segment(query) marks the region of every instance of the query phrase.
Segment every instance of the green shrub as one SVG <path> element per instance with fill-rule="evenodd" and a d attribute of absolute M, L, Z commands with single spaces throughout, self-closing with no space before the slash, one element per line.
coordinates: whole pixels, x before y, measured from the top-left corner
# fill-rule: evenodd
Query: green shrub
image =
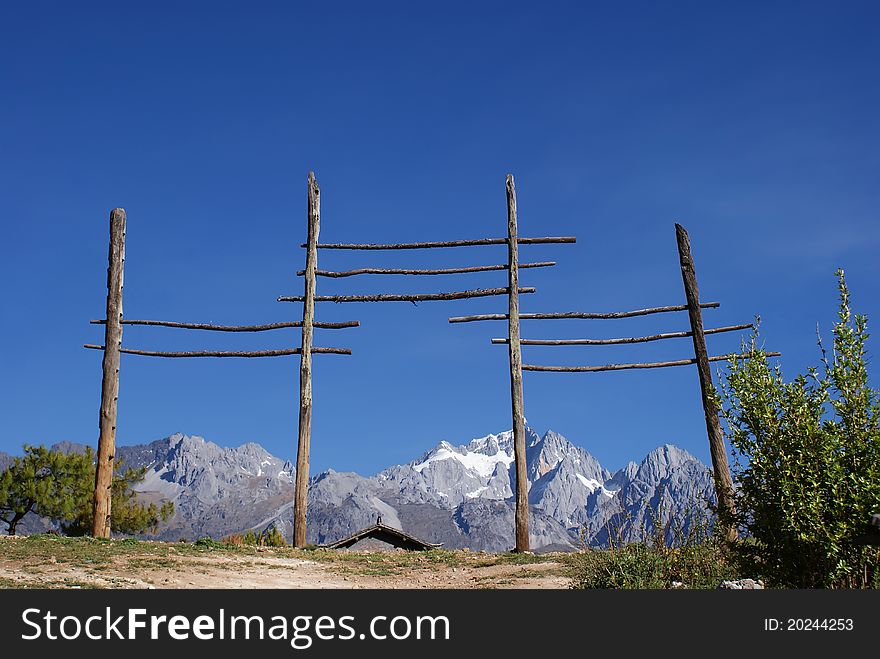
<path fill-rule="evenodd" d="M 572 587 L 588 589 L 657 589 L 672 588 L 677 581 L 688 588 L 716 588 L 723 580 L 736 578 L 735 568 L 725 544 L 711 534 L 710 522 L 702 511 L 687 510 L 677 517 L 665 515 L 662 505 L 663 499 L 661 491 L 657 509 L 650 512 L 650 532 L 646 529 L 644 541 L 625 544 L 621 542 L 619 529 L 609 528 L 610 547 L 606 549 L 588 548 L 573 559 Z M 621 517 L 613 517 L 610 524 L 622 524 Z"/>
<path fill-rule="evenodd" d="M 880 410 L 878 392 L 869 387 L 866 356 L 867 318 L 850 312 L 850 295 L 842 271 L 838 271 L 840 309 L 833 330 L 833 351 L 829 359 L 819 340 L 822 364 L 786 383 L 780 366 L 769 366 L 763 351 L 757 347 L 757 330 L 749 345 L 744 346 L 745 358 L 732 358 L 722 388 L 723 415 L 735 459 L 733 465 L 737 511 L 734 522 L 751 540 L 737 544 L 737 555 L 745 569 L 763 578 L 768 585 L 805 588 L 828 587 L 872 587 L 880 578 L 878 549 L 857 545 L 853 540 L 862 533 L 871 514 L 880 511 Z"/>
<path fill-rule="evenodd" d="M 288 545 L 281 532 L 274 526 L 257 535 L 253 530 L 249 530 L 243 534 L 239 533 L 228 536 L 223 539 L 223 544 L 237 546 L 259 546 L 284 547 Z"/>
<path fill-rule="evenodd" d="M 237 546 L 256 546 L 261 544 L 261 538 L 256 535 L 253 530 L 249 530 L 243 534 L 239 533 L 228 536 L 222 541 L 227 544 Z"/>
<path fill-rule="evenodd" d="M 210 550 L 219 549 L 223 549 L 227 547 L 226 543 L 215 540 L 211 536 L 206 536 L 198 539 L 194 544 L 195 548 Z"/>
<path fill-rule="evenodd" d="M 276 547 L 283 547 L 288 545 L 284 538 L 280 530 L 274 526 L 264 531 L 260 539 L 260 544 L 265 546 Z"/>
<path fill-rule="evenodd" d="M 578 558 L 574 571 L 573 587 L 591 589 L 624 588 L 636 589 L 655 588 L 665 588 L 672 584 L 665 579 L 665 571 L 661 554 L 643 543 L 633 543 L 622 547 L 605 550 L 599 549 L 589 549 Z"/>
<path fill-rule="evenodd" d="M 672 548 L 655 547 L 643 542 L 630 544 L 610 549 L 588 549 L 573 560 L 572 587 L 590 589 L 661 589 L 673 587 L 675 582 L 679 582 L 692 589 L 715 588 L 724 580 L 737 578 L 736 568 L 727 551 L 720 542 L 709 541 L 702 544 L 688 547 Z"/>

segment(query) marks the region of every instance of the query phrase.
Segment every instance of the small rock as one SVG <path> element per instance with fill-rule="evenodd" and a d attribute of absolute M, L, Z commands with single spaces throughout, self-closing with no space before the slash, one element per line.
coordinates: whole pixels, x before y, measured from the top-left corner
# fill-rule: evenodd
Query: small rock
<path fill-rule="evenodd" d="M 719 589 L 731 589 L 735 590 L 744 589 L 764 589 L 764 583 L 762 580 L 744 579 L 737 580 L 730 580 L 722 581 L 718 588 Z"/>
<path fill-rule="evenodd" d="M 671 586 L 672 589 L 686 589 L 689 587 L 684 582 L 678 581 L 672 581 Z"/>

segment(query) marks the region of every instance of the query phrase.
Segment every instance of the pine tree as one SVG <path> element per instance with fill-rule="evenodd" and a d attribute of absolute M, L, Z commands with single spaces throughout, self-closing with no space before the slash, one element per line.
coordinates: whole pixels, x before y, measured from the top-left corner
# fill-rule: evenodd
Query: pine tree
<path fill-rule="evenodd" d="M 82 454 L 51 451 L 42 446 L 34 447 L 25 445 L 25 456 L 17 458 L 0 476 L 0 520 L 7 524 L 8 535 L 15 535 L 19 522 L 30 512 L 58 522 L 67 535 L 85 535 L 91 530 L 95 476 L 94 452 L 89 448 Z M 161 505 L 141 503 L 133 487 L 144 478 L 147 469 L 125 469 L 122 461 L 118 460 L 114 466 L 111 509 L 111 527 L 114 531 L 125 534 L 141 533 L 148 530 L 155 532 L 158 524 L 174 514 L 174 503 L 166 502 Z"/>
<path fill-rule="evenodd" d="M 94 455 L 89 448 L 85 454 L 65 453 L 51 451 L 42 446 L 36 447 L 24 445 L 25 456 L 14 459 L 13 463 L 0 475 L 0 519 L 6 524 L 9 535 L 15 535 L 18 523 L 30 512 L 52 519 L 62 520 L 71 518 L 91 500 L 94 480 Z"/>

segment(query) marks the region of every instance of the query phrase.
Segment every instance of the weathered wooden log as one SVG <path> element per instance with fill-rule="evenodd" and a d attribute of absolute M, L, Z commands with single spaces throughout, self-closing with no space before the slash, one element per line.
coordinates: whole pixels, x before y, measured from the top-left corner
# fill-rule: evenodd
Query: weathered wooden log
<path fill-rule="evenodd" d="M 507 295 L 509 290 L 505 288 L 482 289 L 454 292 L 431 294 L 390 294 L 331 296 L 315 296 L 314 302 L 404 302 L 445 301 L 481 297 Z M 305 296 L 282 296 L 276 299 L 280 302 L 301 302 L 305 301 Z M 519 294 L 534 293 L 536 289 L 532 287 L 518 288 Z"/>
<path fill-rule="evenodd" d="M 280 322 L 267 324 L 243 326 L 236 326 L 154 320 L 123 320 L 122 325 L 129 325 L 158 326 L 175 328 L 229 332 L 253 332 L 266 331 L 284 328 L 297 328 L 302 327 L 302 321 Z M 359 321 L 345 321 L 343 322 L 312 323 L 315 328 L 334 329 L 352 328 L 360 325 Z M 90 324 L 105 324 L 107 320 L 91 320 Z"/>
<path fill-rule="evenodd" d="M 515 487 L 515 551 L 520 552 L 529 551 L 530 546 L 529 533 L 528 484 L 527 475 L 525 427 L 519 318 L 518 287 L 518 235 L 515 185 L 512 173 L 506 176 L 506 192 L 508 216 L 508 331 L 512 422 L 514 441 L 514 456 L 516 480 Z"/>
<path fill-rule="evenodd" d="M 645 369 L 680 366 L 696 364 L 697 359 L 686 359 L 682 360 L 647 363 L 610 364 L 597 366 L 552 366 L 523 364 L 522 369 L 526 371 L 561 372 L 595 372 L 634 369 Z M 750 358 L 748 354 L 730 354 L 718 356 L 708 357 L 709 362 L 725 361 L 735 356 L 745 359 Z M 780 352 L 764 352 L 765 357 L 775 357 L 782 356 Z"/>
<path fill-rule="evenodd" d="M 317 244 L 318 249 L 351 250 L 394 250 L 440 248 L 471 246 L 498 245 L 507 244 L 508 238 L 490 238 L 486 239 L 462 240 L 387 244 L 353 244 L 333 243 Z M 576 242 L 576 237 L 548 237 L 518 238 L 518 244 L 568 244 Z M 305 243 L 300 247 L 307 247 Z"/>
<path fill-rule="evenodd" d="M 737 540 L 737 530 L 733 522 L 735 510 L 733 483 L 719 418 L 719 410 L 715 402 L 713 385 L 700 308 L 698 287 L 688 234 L 682 225 L 675 224 L 677 245 L 680 259 L 680 266 L 686 298 L 701 392 L 702 403 L 710 448 L 719 511 L 722 515 L 723 533 L 728 541 Z"/>
<path fill-rule="evenodd" d="M 315 275 L 324 277 L 339 278 L 360 275 L 442 275 L 504 270 L 509 269 L 506 264 L 493 265 L 437 269 L 411 269 L 389 268 L 363 268 L 346 271 L 335 271 L 317 270 Z M 533 262 L 520 264 L 519 269 L 546 267 L 556 266 L 556 262 Z M 297 271 L 297 276 L 303 276 L 305 271 Z"/>
<path fill-rule="evenodd" d="M 520 313 L 519 320 L 534 319 L 616 319 L 634 317 L 667 312 L 684 311 L 688 309 L 687 305 L 676 305 L 619 312 L 570 312 L 536 313 Z M 507 320 L 507 314 L 483 314 L 449 318 L 449 323 L 456 323 L 494 320 Z M 720 306 L 719 302 L 700 303 L 700 308 L 716 308 Z"/>
<path fill-rule="evenodd" d="M 310 440 L 313 397 L 312 386 L 312 367 L 311 354 L 312 350 L 317 261 L 317 249 L 320 227 L 320 191 L 313 172 L 309 172 L 307 184 L 307 236 L 304 285 L 300 373 L 300 401 L 298 423 L 298 437 L 294 494 L 294 517 L 293 544 L 300 549 L 306 545 L 307 528 L 308 486 L 310 463 Z"/>
<path fill-rule="evenodd" d="M 175 352 L 161 351 L 149 351 L 136 349 L 120 348 L 121 353 L 145 356 L 173 358 L 204 357 L 239 357 L 244 358 L 284 356 L 301 354 L 301 348 L 253 351 L 179 351 Z M 351 350 L 346 348 L 324 347 L 311 347 L 311 354 L 331 354 L 352 355 Z M 84 348 L 104 350 L 104 345 L 85 344 Z"/>
<path fill-rule="evenodd" d="M 102 367 L 102 383 L 99 419 L 99 430 L 93 510 L 92 535 L 97 538 L 109 538 L 111 531 L 111 501 L 117 418 L 117 406 L 119 386 L 120 351 L 122 339 L 122 305 L 125 249 L 126 215 L 124 209 L 114 208 L 110 215 L 110 237 L 109 246 L 106 309 L 105 346 Z"/>
<path fill-rule="evenodd" d="M 687 337 L 693 334 L 689 331 L 665 333 L 639 337 L 626 337 L 607 339 L 520 339 L 520 345 L 550 346 L 593 345 L 612 345 L 642 343 L 666 339 Z M 709 329 L 704 330 L 704 334 L 714 334 L 742 330 L 755 327 L 750 323 Z M 499 338 L 492 338 L 491 344 L 507 344 L 509 339 Z"/>

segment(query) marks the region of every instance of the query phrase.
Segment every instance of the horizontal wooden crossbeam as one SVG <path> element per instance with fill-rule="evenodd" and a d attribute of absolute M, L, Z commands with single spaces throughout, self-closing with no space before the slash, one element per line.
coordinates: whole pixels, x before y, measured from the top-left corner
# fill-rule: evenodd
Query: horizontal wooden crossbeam
<path fill-rule="evenodd" d="M 338 278 L 362 275 L 442 275 L 504 270 L 508 270 L 508 264 L 438 269 L 409 269 L 387 268 L 363 268 L 346 271 L 337 271 L 317 270 L 315 275 L 325 277 Z M 556 262 L 535 262 L 519 264 L 520 269 L 530 268 L 549 267 L 555 266 Z M 297 276 L 304 276 L 305 270 L 297 271 Z"/>
<path fill-rule="evenodd" d="M 194 323 L 154 320 L 121 320 L 122 325 L 134 325 L 157 326 L 187 329 L 230 332 L 255 332 L 272 330 L 284 328 L 295 328 L 302 327 L 302 321 L 282 322 L 258 325 L 240 326 L 220 325 L 201 323 Z M 314 323 L 314 328 L 331 329 L 339 329 L 356 327 L 360 325 L 359 321 L 346 321 L 342 322 Z M 106 324 L 106 320 L 91 320 L 90 324 Z"/>
<path fill-rule="evenodd" d="M 560 372 L 593 372 L 636 369 L 646 369 L 689 365 L 696 364 L 696 359 L 646 363 L 612 364 L 597 366 L 551 366 L 522 364 L 522 370 L 527 371 Z M 739 357 L 745 359 L 749 358 L 748 354 L 730 354 L 718 356 L 709 357 L 708 361 L 712 362 L 728 360 L 733 357 Z M 763 356 L 772 357 L 782 356 L 780 352 L 765 352 Z"/>
<path fill-rule="evenodd" d="M 690 330 L 637 337 L 626 337 L 606 339 L 521 339 L 520 344 L 525 345 L 550 346 L 590 345 L 612 345 L 641 343 L 673 338 L 688 337 L 694 335 Z M 709 329 L 703 330 L 706 335 L 747 329 L 755 326 L 750 323 Z M 502 338 L 492 338 L 491 344 L 508 344 L 510 339 Z"/>
<path fill-rule="evenodd" d="M 522 313 L 518 316 L 521 320 L 528 319 L 617 319 L 641 316 L 659 313 L 681 311 L 687 310 L 687 305 L 676 305 L 672 306 L 658 307 L 629 311 L 617 312 L 570 312 L 548 313 Z M 508 319 L 508 314 L 484 314 L 449 318 L 449 323 L 456 323 L 491 320 L 504 320 Z M 700 303 L 700 308 L 716 308 L 720 306 L 719 302 Z"/>
<path fill-rule="evenodd" d="M 176 352 L 150 351 L 120 348 L 121 353 L 155 357 L 176 358 L 203 357 L 240 357 L 244 358 L 285 356 L 302 354 L 300 348 L 274 350 L 252 351 L 196 351 Z M 346 348 L 323 348 L 318 347 L 310 349 L 312 354 L 329 354 L 352 355 L 351 350 Z M 85 344 L 85 348 L 100 350 L 104 350 L 105 346 L 101 345 Z"/>
<path fill-rule="evenodd" d="M 508 295 L 508 288 L 482 289 L 454 292 L 431 294 L 384 294 L 337 296 L 315 296 L 315 302 L 401 302 L 442 301 L 491 296 Z M 276 299 L 280 302 L 304 302 L 304 296 L 282 296 Z M 536 289 L 532 287 L 517 288 L 519 294 L 534 293 Z"/>
<path fill-rule="evenodd" d="M 359 244 L 325 243 L 316 245 L 320 249 L 349 250 L 393 250 L 439 248 L 508 244 L 508 238 L 489 238 L 484 239 L 406 243 L 384 244 Z M 550 237 L 518 238 L 517 244 L 567 244 L 577 242 L 575 237 L 565 236 L 567 237 Z M 306 244 L 300 246 L 306 248 Z"/>

